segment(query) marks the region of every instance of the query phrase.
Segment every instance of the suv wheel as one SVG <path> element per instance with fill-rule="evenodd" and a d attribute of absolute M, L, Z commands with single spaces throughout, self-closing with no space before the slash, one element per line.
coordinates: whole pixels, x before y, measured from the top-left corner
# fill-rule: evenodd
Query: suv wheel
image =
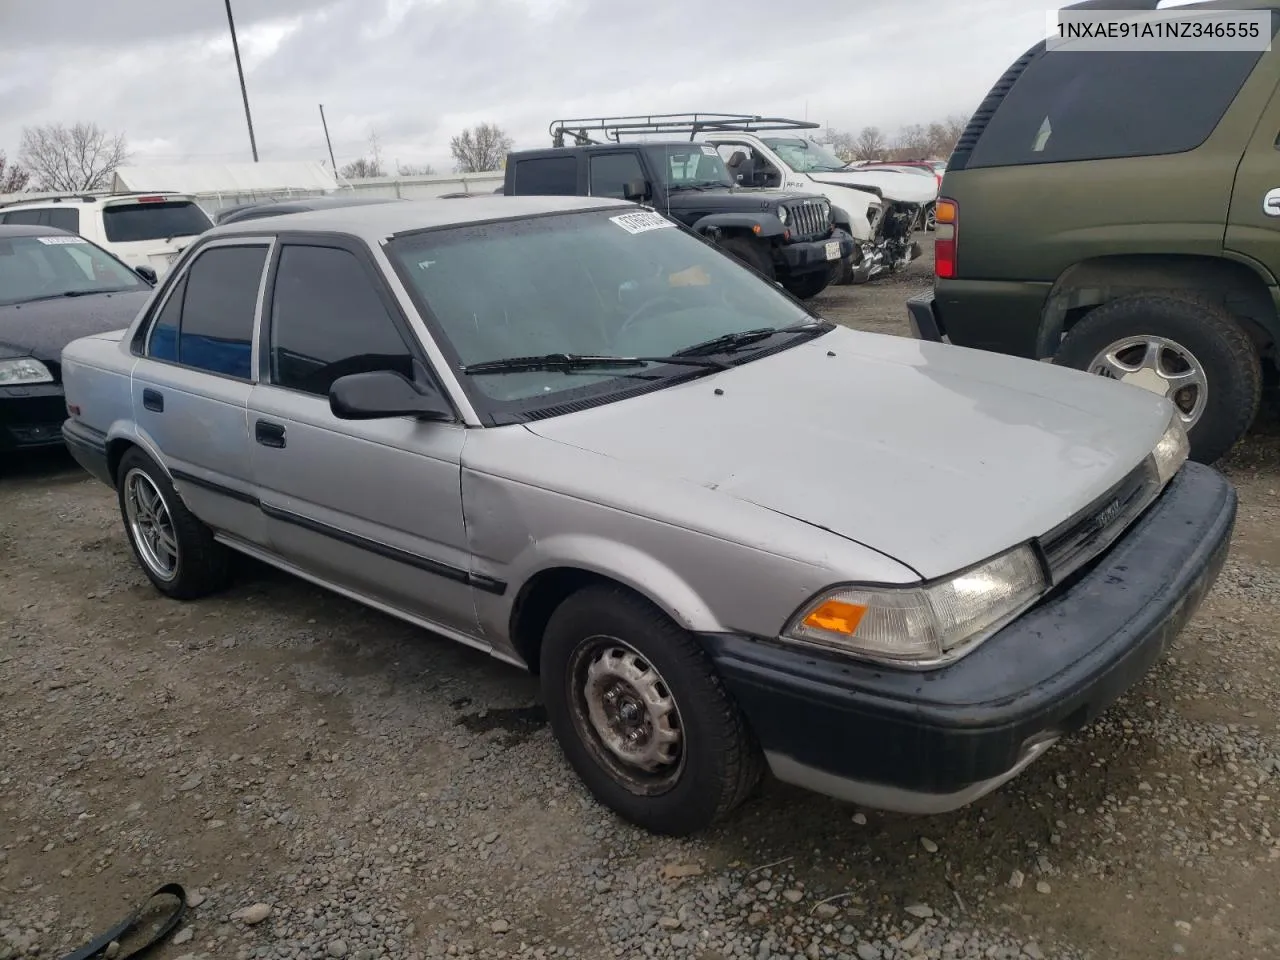
<path fill-rule="evenodd" d="M 1218 304 L 1175 294 L 1153 294 L 1121 298 L 1093 309 L 1065 335 L 1054 362 L 1136 385 L 1168 397 L 1176 405 L 1189 434 L 1192 459 L 1208 465 L 1223 457 L 1249 429 L 1259 407 L 1261 388 L 1261 366 L 1256 347 L 1233 316 Z"/>
<path fill-rule="evenodd" d="M 215 540 L 211 531 L 186 508 L 167 476 L 149 456 L 135 447 L 122 457 L 116 473 L 119 505 L 130 546 L 142 569 L 158 590 L 175 599 L 194 599 L 217 590 L 225 583 L 229 569 L 228 550 Z"/>
<path fill-rule="evenodd" d="M 929 203 L 923 210 L 920 220 L 920 228 L 926 231 L 934 231 L 936 224 L 936 214 L 935 203 Z"/>
<path fill-rule="evenodd" d="M 760 243 L 741 236 L 730 236 L 720 241 L 720 247 L 726 252 L 763 275 L 772 282 L 776 279 L 773 263 L 767 252 L 762 248 Z"/>
<path fill-rule="evenodd" d="M 700 645 L 659 610 L 621 588 L 595 585 L 572 595 L 557 608 L 546 629 L 540 659 L 541 684 L 550 724 L 568 760 L 596 800 L 630 822 L 656 833 L 684 836 L 706 828 L 736 808 L 759 781 L 763 768 L 762 754 Z"/>
<path fill-rule="evenodd" d="M 783 284 L 785 289 L 796 297 L 803 300 L 810 299 L 825 290 L 833 281 L 836 269 L 824 269 L 789 278 Z"/>

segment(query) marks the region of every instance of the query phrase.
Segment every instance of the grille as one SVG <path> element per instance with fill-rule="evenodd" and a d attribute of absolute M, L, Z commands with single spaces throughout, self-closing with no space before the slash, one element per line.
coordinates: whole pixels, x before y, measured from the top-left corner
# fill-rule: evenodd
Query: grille
<path fill-rule="evenodd" d="M 829 204 L 821 200 L 804 200 L 787 204 L 787 210 L 790 216 L 787 225 L 796 239 L 804 239 L 825 235 L 829 231 L 831 224 Z"/>
<path fill-rule="evenodd" d="M 1147 461 L 1140 466 L 1074 517 L 1043 537 L 1040 542 L 1048 563 L 1053 583 L 1060 582 L 1107 548 L 1151 502 L 1158 492 L 1157 480 Z"/>

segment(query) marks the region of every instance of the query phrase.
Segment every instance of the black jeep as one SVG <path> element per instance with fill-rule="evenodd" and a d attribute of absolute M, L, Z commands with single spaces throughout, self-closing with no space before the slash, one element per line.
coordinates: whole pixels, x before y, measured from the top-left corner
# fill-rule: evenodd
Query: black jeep
<path fill-rule="evenodd" d="M 633 144 L 584 142 L 581 134 L 553 127 L 553 148 L 510 152 L 506 160 L 504 193 L 508 195 L 570 195 L 612 197 L 643 204 L 702 235 L 799 298 L 811 298 L 826 288 L 855 249 L 853 237 L 837 227 L 830 202 L 821 195 L 735 185 L 714 146 L 684 141 L 642 142 Z M 566 132 L 580 142 L 572 146 L 560 146 Z"/>

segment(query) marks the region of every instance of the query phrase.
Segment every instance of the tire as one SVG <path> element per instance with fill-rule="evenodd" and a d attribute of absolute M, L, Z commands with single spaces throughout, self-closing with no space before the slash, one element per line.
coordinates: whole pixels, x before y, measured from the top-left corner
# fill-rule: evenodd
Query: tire
<path fill-rule="evenodd" d="M 804 300 L 810 299 L 825 290 L 833 281 L 835 270 L 816 271 L 786 280 L 783 285 L 791 293 L 798 298 Z"/>
<path fill-rule="evenodd" d="M 776 281 L 776 274 L 772 260 L 759 242 L 740 236 L 731 236 L 722 240 L 719 245 L 724 251 L 758 272 L 771 282 Z"/>
<path fill-rule="evenodd" d="M 545 631 L 540 658 L 541 685 L 550 725 L 569 763 L 598 802 L 631 823 L 658 834 L 687 837 L 723 819 L 746 799 L 763 773 L 763 755 L 701 646 L 662 612 L 623 588 L 605 585 L 588 587 L 570 596 L 554 612 Z M 612 701 L 614 721 L 635 730 L 665 730 L 676 735 L 664 748 L 655 739 L 648 746 L 656 768 L 651 773 L 618 758 L 600 732 L 608 708 L 603 694 L 591 696 L 589 678 L 597 677 L 597 690 L 611 686 L 622 697 Z M 647 689 L 657 703 L 646 708 L 635 692 Z M 592 703 L 600 720 L 592 722 Z"/>
<path fill-rule="evenodd" d="M 229 575 L 229 550 L 214 540 L 211 530 L 186 508 L 164 471 L 144 452 L 135 447 L 124 454 L 117 468 L 116 485 L 120 510 L 127 538 L 136 560 L 156 588 L 170 598 L 191 600 L 213 593 L 225 585 Z M 167 537 L 149 538 L 145 531 L 157 529 L 167 532 Z M 142 497 L 152 498 L 154 502 L 138 511 Z M 172 563 L 163 562 L 171 552 Z"/>
<path fill-rule="evenodd" d="M 1193 373 L 1198 365 L 1203 382 L 1196 400 L 1190 387 L 1178 393 L 1174 402 L 1183 410 L 1190 441 L 1190 459 L 1209 465 L 1221 458 L 1248 432 L 1260 405 L 1262 371 L 1257 349 L 1236 319 L 1220 305 L 1188 294 L 1154 293 L 1117 299 L 1093 309 L 1066 334 L 1054 359 L 1054 363 L 1109 376 L 1118 368 L 1101 360 L 1110 351 L 1131 367 L 1145 348 L 1140 338 L 1163 341 L 1155 362 L 1160 369 L 1178 371 L 1177 357 L 1183 352 L 1182 366 Z M 1133 345 L 1121 347 L 1127 339 Z"/>

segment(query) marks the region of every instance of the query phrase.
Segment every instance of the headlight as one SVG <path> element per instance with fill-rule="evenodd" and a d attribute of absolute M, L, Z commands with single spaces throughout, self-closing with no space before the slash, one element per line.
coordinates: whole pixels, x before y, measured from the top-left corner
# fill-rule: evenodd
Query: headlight
<path fill-rule="evenodd" d="M 821 595 L 802 608 L 784 630 L 783 639 L 821 646 L 841 652 L 905 666 L 933 666 L 956 659 L 999 629 L 1041 595 L 1046 585 L 1041 565 L 1029 546 L 1021 546 L 941 581 L 918 587 L 843 587 Z"/>
<path fill-rule="evenodd" d="M 1181 467 L 1188 458 L 1189 452 L 1189 441 L 1179 414 L 1175 411 L 1166 430 L 1151 452 L 1150 458 L 1160 486 L 1163 487 Z"/>
<path fill-rule="evenodd" d="M 783 206 L 779 206 L 777 209 L 777 216 L 781 224 L 785 225 L 787 223 L 789 215 L 787 209 Z"/>
<path fill-rule="evenodd" d="M 0 360 L 0 385 L 7 386 L 26 384 L 51 383 L 54 379 L 48 368 L 40 361 L 29 357 L 24 358 Z"/>

